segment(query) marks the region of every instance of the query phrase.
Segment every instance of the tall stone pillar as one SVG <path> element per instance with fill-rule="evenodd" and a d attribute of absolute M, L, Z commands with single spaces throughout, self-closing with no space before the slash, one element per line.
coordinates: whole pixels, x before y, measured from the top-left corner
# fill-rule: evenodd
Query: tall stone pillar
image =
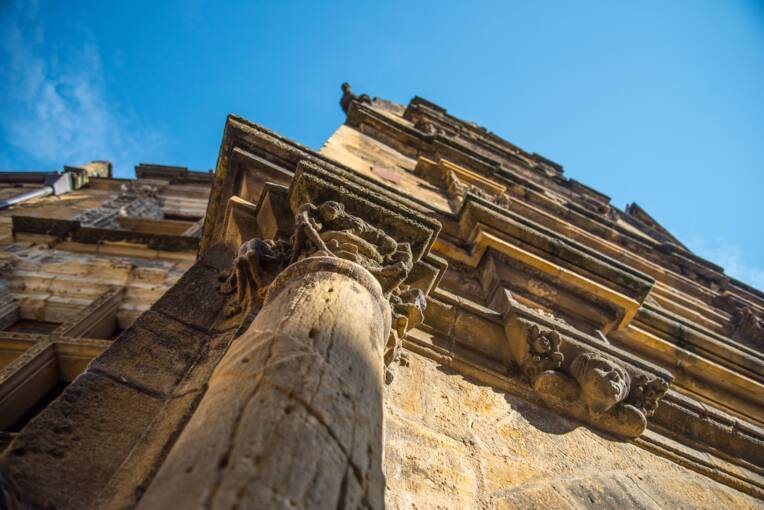
<path fill-rule="evenodd" d="M 231 294 L 230 314 L 235 318 L 255 312 L 253 323 L 231 345 L 209 380 L 208 389 L 140 500 L 138 508 L 347 508 L 383 509 L 385 485 L 382 467 L 383 384 L 391 378 L 385 366 L 396 358 L 404 331 L 422 322 L 426 293 L 445 268 L 423 260 L 440 225 L 373 189 L 357 186 L 349 179 L 336 186 L 337 175 L 302 162 L 289 189 L 273 187 L 262 196 L 252 221 L 257 237 L 243 243 L 221 291 Z M 243 239 L 242 233 L 226 232 L 227 239 Z M 225 221 L 229 228 L 246 222 Z"/>
<path fill-rule="evenodd" d="M 391 327 L 391 309 L 378 281 L 360 264 L 334 257 L 320 256 L 302 259 L 281 272 L 269 288 L 263 306 L 246 332 L 235 340 L 210 379 L 208 391 L 141 502 L 140 508 L 380 508 L 384 507 L 384 485 L 381 466 L 383 351 Z"/>

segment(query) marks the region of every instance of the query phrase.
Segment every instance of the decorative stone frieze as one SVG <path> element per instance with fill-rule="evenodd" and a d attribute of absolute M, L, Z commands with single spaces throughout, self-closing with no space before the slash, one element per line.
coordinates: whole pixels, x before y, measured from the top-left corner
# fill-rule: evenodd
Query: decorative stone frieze
<path fill-rule="evenodd" d="M 88 227 L 111 228 L 120 228 L 116 221 L 118 217 L 134 217 L 154 219 L 161 219 L 163 214 L 156 186 L 129 184 L 124 184 L 119 191 L 102 203 L 100 207 L 89 209 L 72 219 L 80 222 L 81 225 Z"/>

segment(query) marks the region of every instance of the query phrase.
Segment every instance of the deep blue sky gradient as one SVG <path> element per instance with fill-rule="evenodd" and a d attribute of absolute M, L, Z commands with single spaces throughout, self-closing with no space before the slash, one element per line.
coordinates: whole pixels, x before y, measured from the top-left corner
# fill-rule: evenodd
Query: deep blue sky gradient
<path fill-rule="evenodd" d="M 132 176 L 132 166 L 140 161 L 182 165 L 197 169 L 214 168 L 226 113 L 237 113 L 317 150 L 344 118 L 338 104 L 340 82 L 349 81 L 355 90 L 404 103 L 417 94 L 445 107 L 454 115 L 479 123 L 518 145 L 563 164 L 567 175 L 610 195 L 619 208 L 635 200 L 694 251 L 726 267 L 728 273 L 763 289 L 764 283 L 764 6 L 757 1 L 521 2 L 243 2 L 172 1 L 8 3 L 0 2 L 0 168 L 53 170 L 92 159 L 111 159 L 120 176 Z"/>

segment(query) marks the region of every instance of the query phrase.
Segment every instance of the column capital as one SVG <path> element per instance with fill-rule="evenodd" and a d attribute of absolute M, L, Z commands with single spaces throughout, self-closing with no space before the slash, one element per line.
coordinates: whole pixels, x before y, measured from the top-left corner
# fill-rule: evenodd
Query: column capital
<path fill-rule="evenodd" d="M 232 295 L 227 314 L 232 318 L 244 318 L 249 311 L 260 306 L 275 278 L 288 267 L 303 259 L 316 256 L 343 259 L 359 265 L 376 279 L 392 310 L 391 332 L 384 356 L 387 364 L 399 358 L 401 341 L 406 332 L 423 322 L 428 293 L 436 286 L 447 266 L 444 260 L 430 255 L 430 249 L 440 230 L 440 224 L 388 189 L 340 167 L 303 159 L 298 162 L 289 186 L 266 184 L 256 202 L 248 201 L 253 197 L 232 195 L 228 199 L 221 238 L 238 252 L 232 269 L 224 278 L 220 291 Z M 392 380 L 392 374 L 387 372 L 385 380 Z"/>

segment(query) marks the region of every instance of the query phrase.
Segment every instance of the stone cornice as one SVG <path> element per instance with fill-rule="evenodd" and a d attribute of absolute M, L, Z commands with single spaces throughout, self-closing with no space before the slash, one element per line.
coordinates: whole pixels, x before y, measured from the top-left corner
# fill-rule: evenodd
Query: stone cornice
<path fill-rule="evenodd" d="M 57 241 L 68 241 L 86 244 L 98 244 L 112 242 L 123 242 L 141 245 L 154 250 L 173 251 L 195 251 L 200 240 L 196 237 L 181 235 L 153 233 L 134 232 L 123 230 L 83 226 L 79 221 L 18 215 L 12 215 L 13 232 L 17 234 L 21 233 L 50 236 Z"/>
<path fill-rule="evenodd" d="M 421 153 L 412 153 L 409 146 L 422 146 L 425 154 L 437 154 L 436 148 L 451 143 L 448 138 L 436 135 L 424 134 L 406 124 L 403 120 L 397 121 L 390 115 L 382 115 L 376 112 L 373 106 L 353 102 L 350 106 L 347 123 L 412 157 L 416 157 Z M 721 287 L 728 285 L 730 279 L 717 271 L 717 266 L 687 252 L 673 252 L 656 240 L 644 247 L 644 254 L 652 259 L 662 267 L 663 271 L 667 268 L 673 271 L 677 269 L 669 267 L 673 264 L 678 269 L 678 274 L 693 273 Z M 450 159 L 487 175 L 511 175 L 512 171 L 505 168 L 500 168 L 500 164 L 475 153 L 470 154 L 469 150 L 461 146 L 452 148 L 457 153 L 441 155 L 444 157 L 455 156 Z M 612 221 L 606 221 L 602 224 L 611 232 L 615 230 L 632 243 L 646 243 Z M 529 182 L 527 177 L 523 178 L 516 174 L 513 180 Z M 602 218 L 590 213 L 587 217 L 601 222 Z M 570 204 L 581 215 L 583 209 L 576 204 Z M 555 186 L 548 179 L 545 184 Z M 708 284 L 692 283 L 703 287 Z M 666 260 L 673 261 L 666 267 Z"/>

